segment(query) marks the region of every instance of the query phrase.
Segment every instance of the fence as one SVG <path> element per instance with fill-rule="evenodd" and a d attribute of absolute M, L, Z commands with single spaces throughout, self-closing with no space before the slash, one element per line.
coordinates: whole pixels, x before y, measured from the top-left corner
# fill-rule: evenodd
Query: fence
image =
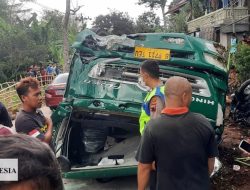
<path fill-rule="evenodd" d="M 7 82 L 0 84 L 0 102 L 1 102 L 5 105 L 8 110 L 12 112 L 16 112 L 20 108 L 21 104 L 21 102 L 16 92 L 15 87 L 17 83 L 18 82 L 13 81 L 11 82 Z M 39 76 L 35 77 L 40 83 L 42 93 L 43 101 L 45 97 L 45 90 L 48 84 L 50 84 L 54 78 L 54 76 L 52 75 L 48 75 L 44 76 Z"/>
<path fill-rule="evenodd" d="M 12 85 L 15 84 L 15 81 L 11 81 L 13 82 L 9 82 L 1 83 L 0 86 L 0 91 L 6 88 L 7 88 Z"/>

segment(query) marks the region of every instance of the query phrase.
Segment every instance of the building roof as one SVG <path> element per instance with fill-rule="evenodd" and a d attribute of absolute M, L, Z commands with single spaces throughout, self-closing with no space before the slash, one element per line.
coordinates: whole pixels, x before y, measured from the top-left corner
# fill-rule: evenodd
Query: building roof
<path fill-rule="evenodd" d="M 176 4 L 171 6 L 170 4 L 169 9 L 165 14 L 175 13 L 176 11 L 180 11 L 178 10 L 183 7 L 183 6 L 189 2 L 189 0 L 181 0 Z"/>

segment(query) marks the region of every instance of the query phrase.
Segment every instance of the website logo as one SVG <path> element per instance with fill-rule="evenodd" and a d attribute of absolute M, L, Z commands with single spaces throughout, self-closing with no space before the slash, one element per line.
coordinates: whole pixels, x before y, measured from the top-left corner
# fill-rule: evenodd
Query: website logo
<path fill-rule="evenodd" d="M 0 181 L 18 181 L 18 159 L 0 159 Z"/>

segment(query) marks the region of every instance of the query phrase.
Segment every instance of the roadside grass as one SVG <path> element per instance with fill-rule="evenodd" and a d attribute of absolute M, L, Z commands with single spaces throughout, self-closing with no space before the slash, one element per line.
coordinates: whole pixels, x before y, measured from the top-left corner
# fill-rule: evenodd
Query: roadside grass
<path fill-rule="evenodd" d="M 9 112 L 14 113 L 18 111 L 20 107 L 21 103 L 21 102 L 16 92 L 14 84 L 13 86 L 9 87 L 6 89 L 1 90 L 0 93 L 0 100 L 5 106 L 8 110 Z"/>

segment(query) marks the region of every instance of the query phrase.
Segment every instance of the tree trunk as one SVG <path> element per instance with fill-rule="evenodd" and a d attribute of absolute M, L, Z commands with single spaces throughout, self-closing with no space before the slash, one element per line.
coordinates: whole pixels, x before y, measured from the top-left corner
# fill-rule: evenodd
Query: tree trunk
<path fill-rule="evenodd" d="M 248 15 L 250 15 L 250 5 L 250 1 L 248 0 L 247 3 L 248 11 Z M 250 16 L 249 16 L 248 20 L 249 18 L 249 32 L 250 30 Z"/>
<path fill-rule="evenodd" d="M 191 14 L 191 20 L 195 19 L 194 18 L 194 13 L 193 6 L 193 2 L 194 1 L 190 0 L 190 4 Z"/>
<path fill-rule="evenodd" d="M 70 0 L 66 0 L 66 10 L 64 18 L 63 28 L 64 44 L 63 42 L 64 49 L 63 53 L 64 61 L 64 65 L 63 70 L 64 72 L 68 72 L 69 70 L 70 65 L 69 58 L 69 50 L 68 33 L 68 26 L 70 15 Z"/>
<path fill-rule="evenodd" d="M 163 18 L 163 26 L 164 28 L 163 27 L 165 33 L 167 30 L 167 21 L 165 13 L 165 4 L 163 5 L 161 5 L 161 9 Z"/>

